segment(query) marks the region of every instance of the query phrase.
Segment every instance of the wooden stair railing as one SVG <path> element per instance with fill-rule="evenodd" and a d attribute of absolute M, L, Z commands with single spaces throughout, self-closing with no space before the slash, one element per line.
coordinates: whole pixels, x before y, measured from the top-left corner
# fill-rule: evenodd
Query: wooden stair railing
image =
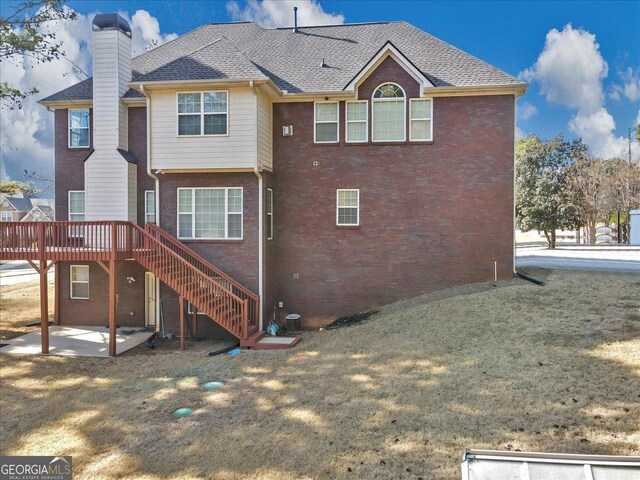
<path fill-rule="evenodd" d="M 254 332 L 250 325 L 256 321 L 250 318 L 249 303 L 248 299 L 243 299 L 205 271 L 190 263 L 175 250 L 170 248 L 147 231 L 131 223 L 136 239 L 136 245 L 132 252 L 133 258 L 145 268 L 178 293 L 198 309 L 239 339 L 247 338 Z"/>
<path fill-rule="evenodd" d="M 258 330 L 259 307 L 259 296 L 235 280 L 208 261 L 195 251 L 153 223 L 147 223 L 145 226 L 145 232 L 181 257 L 187 262 L 206 274 L 210 278 L 214 279 L 221 285 L 238 297 L 248 302 L 249 329 L 251 334 Z"/>
<path fill-rule="evenodd" d="M 0 260 L 100 261 L 134 259 L 198 309 L 239 339 L 247 339 L 257 331 L 259 297 L 174 238 L 154 225 L 145 230 L 130 222 L 120 221 L 95 221 L 91 222 L 0 222 Z"/>

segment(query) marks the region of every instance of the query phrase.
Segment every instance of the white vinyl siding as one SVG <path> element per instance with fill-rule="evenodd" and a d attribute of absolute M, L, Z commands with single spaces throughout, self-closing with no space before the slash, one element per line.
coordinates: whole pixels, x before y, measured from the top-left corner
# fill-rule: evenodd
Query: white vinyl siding
<path fill-rule="evenodd" d="M 243 188 L 178 188 L 178 238 L 183 239 L 242 239 L 243 205 Z"/>
<path fill-rule="evenodd" d="M 68 221 L 85 221 L 85 191 L 68 191 Z"/>
<path fill-rule="evenodd" d="M 70 265 L 70 299 L 89 299 L 89 266 L 85 265 Z"/>
<path fill-rule="evenodd" d="M 68 112 L 68 148 L 88 148 L 90 145 L 90 120 L 89 109 L 70 109 Z"/>
<path fill-rule="evenodd" d="M 374 92 L 372 99 L 372 140 L 375 142 L 383 142 L 406 141 L 406 100 L 404 92 L 400 86 L 392 83 L 387 83 L 378 87 Z"/>
<path fill-rule="evenodd" d="M 147 190 L 144 192 L 145 196 L 145 208 L 144 213 L 145 211 L 144 223 L 156 223 L 155 194 L 155 190 Z"/>
<path fill-rule="evenodd" d="M 433 120 L 433 103 L 431 99 L 411 99 L 410 104 L 410 141 L 431 141 L 433 128 L 432 122 Z"/>
<path fill-rule="evenodd" d="M 350 101 L 346 102 L 346 143 L 367 142 L 368 138 L 368 101 L 365 100 L 361 101 Z"/>
<path fill-rule="evenodd" d="M 267 239 L 273 239 L 274 228 L 273 217 L 273 190 L 269 188 L 267 190 L 266 206 L 267 224 Z"/>
<path fill-rule="evenodd" d="M 227 136 L 177 136 L 177 111 L 175 90 L 154 90 L 151 94 L 151 118 L 152 170 L 190 169 L 195 170 L 233 168 L 253 169 L 256 165 L 257 139 L 256 129 L 257 101 L 252 89 L 246 88 L 229 89 L 228 105 L 229 130 Z"/>
<path fill-rule="evenodd" d="M 314 143 L 337 143 L 339 140 L 339 102 L 315 102 L 314 107 Z"/>
<path fill-rule="evenodd" d="M 258 120 L 257 132 L 258 164 L 271 172 L 273 168 L 273 150 L 272 103 L 268 97 L 259 91 L 257 99 L 257 122 Z"/>
<path fill-rule="evenodd" d="M 337 189 L 336 214 L 336 224 L 339 226 L 359 226 L 359 189 Z"/>
<path fill-rule="evenodd" d="M 209 91 L 205 92 L 191 92 L 177 93 L 178 136 L 224 136 L 228 135 L 229 127 L 229 112 L 228 91 Z"/>

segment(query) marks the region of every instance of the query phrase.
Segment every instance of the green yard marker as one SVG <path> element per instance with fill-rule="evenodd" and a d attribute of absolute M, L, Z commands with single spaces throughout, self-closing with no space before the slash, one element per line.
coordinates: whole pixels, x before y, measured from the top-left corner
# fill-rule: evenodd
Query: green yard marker
<path fill-rule="evenodd" d="M 203 387 L 204 389 L 209 390 L 214 390 L 223 386 L 225 385 L 221 382 L 209 382 L 203 385 Z"/>
<path fill-rule="evenodd" d="M 193 412 L 194 411 L 190 408 L 179 408 L 173 413 L 174 417 L 179 418 L 190 416 Z"/>

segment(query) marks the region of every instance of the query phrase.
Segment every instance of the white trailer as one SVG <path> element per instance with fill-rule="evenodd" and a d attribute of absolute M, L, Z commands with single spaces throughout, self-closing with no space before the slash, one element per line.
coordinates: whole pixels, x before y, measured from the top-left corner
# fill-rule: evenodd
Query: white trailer
<path fill-rule="evenodd" d="M 461 467 L 462 471 L 462 480 L 640 480 L 640 457 L 634 456 L 586 455 L 483 450 L 476 450 L 466 449 Z"/>

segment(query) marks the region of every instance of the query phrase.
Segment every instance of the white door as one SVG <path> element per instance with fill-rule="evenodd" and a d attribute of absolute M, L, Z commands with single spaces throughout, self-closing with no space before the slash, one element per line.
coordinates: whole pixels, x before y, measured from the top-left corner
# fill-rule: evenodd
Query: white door
<path fill-rule="evenodd" d="M 152 326 L 156 324 L 156 285 L 157 279 L 153 274 L 149 272 L 145 272 L 145 326 Z"/>

